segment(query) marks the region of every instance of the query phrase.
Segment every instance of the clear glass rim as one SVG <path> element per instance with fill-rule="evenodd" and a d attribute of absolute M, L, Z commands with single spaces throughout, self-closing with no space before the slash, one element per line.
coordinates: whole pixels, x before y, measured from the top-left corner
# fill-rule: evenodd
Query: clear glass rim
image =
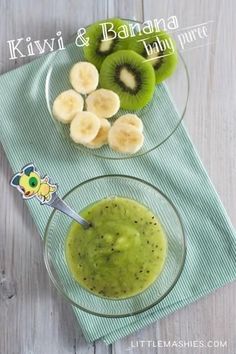
<path fill-rule="evenodd" d="M 95 149 L 90 151 L 82 148 L 78 145 L 76 145 L 77 149 L 89 155 L 94 156 L 98 158 L 110 160 L 121 160 L 130 159 L 146 155 L 159 147 L 169 139 L 173 135 L 180 125 L 185 115 L 187 108 L 189 98 L 190 86 L 190 79 L 188 69 L 183 57 L 178 50 L 178 55 L 182 62 L 183 66 L 185 70 L 187 82 L 187 92 L 186 99 L 183 111 L 180 114 L 180 118 L 175 128 L 167 135 L 165 139 L 158 144 L 146 151 L 142 152 L 141 151 L 132 155 L 111 157 L 101 155 L 95 152 Z M 50 76 L 53 68 L 51 63 L 49 67 L 46 77 L 45 84 L 45 92 L 46 104 L 49 112 L 52 119 L 55 120 L 52 111 L 50 103 L 49 94 L 49 86 Z M 131 19 L 122 18 L 123 20 L 128 21 L 134 22 L 142 24 L 142 22 Z M 52 54 L 55 56 L 59 53 L 59 49 Z M 75 33 L 71 38 L 72 38 L 77 34 Z M 70 45 L 70 42 L 66 43 Z M 71 142 L 71 144 L 75 145 Z"/>
<path fill-rule="evenodd" d="M 112 318 L 122 318 L 131 316 L 139 314 L 144 312 L 150 309 L 156 305 L 164 299 L 170 292 L 176 284 L 182 272 L 185 263 L 187 247 L 186 246 L 186 238 L 183 223 L 178 211 L 173 203 L 161 190 L 154 186 L 150 183 L 136 177 L 120 174 L 109 174 L 92 178 L 79 184 L 71 189 L 69 192 L 64 195 L 62 199 L 64 200 L 71 194 L 78 189 L 84 185 L 96 180 L 110 178 L 121 178 L 134 180 L 143 184 L 151 188 L 156 192 L 163 196 L 171 206 L 176 214 L 180 223 L 182 233 L 183 243 L 183 253 L 179 270 L 172 284 L 163 295 L 151 304 L 143 308 L 136 311 L 132 311 L 131 313 L 117 314 L 108 314 L 96 313 L 96 312 L 83 307 L 77 303 L 72 300 L 61 287 L 51 271 L 50 262 L 48 257 L 47 248 L 48 233 L 51 223 L 51 221 L 56 212 L 55 208 L 50 216 L 45 230 L 44 237 L 44 247 L 43 256 L 45 265 L 49 276 L 53 284 L 57 290 L 62 296 L 66 300 L 72 305 L 81 310 L 88 313 L 99 317 Z M 106 300 L 109 301 L 109 299 Z"/>

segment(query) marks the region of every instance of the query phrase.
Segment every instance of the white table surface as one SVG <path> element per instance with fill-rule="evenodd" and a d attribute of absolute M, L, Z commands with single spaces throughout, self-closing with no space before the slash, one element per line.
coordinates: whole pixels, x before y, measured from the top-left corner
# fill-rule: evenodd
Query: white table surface
<path fill-rule="evenodd" d="M 236 282 L 230 284 L 208 296 L 154 324 L 109 346 L 101 342 L 90 344 L 86 343 L 70 307 L 57 293 L 50 282 L 43 262 L 42 251 L 42 243 L 26 207 L 20 197 L 10 189 L 9 182 L 12 172 L 2 148 L 0 147 L 0 330 L 0 354 L 70 354 L 111 353 L 122 354 L 139 341 L 139 346 L 130 351 L 137 354 L 142 353 L 174 354 L 179 353 L 219 353 L 236 354 Z M 185 121 L 192 139 L 234 225 L 236 227 L 236 184 L 236 67 L 235 24 L 236 2 L 232 0 L 164 0 L 96 0 L 50 0 L 0 0 L 0 74 L 22 65 L 35 58 L 24 58 L 10 61 L 7 40 L 30 36 L 35 40 L 53 37 L 58 30 L 62 30 L 64 41 L 78 28 L 99 19 L 115 16 L 140 19 L 167 18 L 172 15 L 178 16 L 181 28 L 211 20 L 215 21 L 214 25 L 213 42 L 210 46 L 189 51 L 184 53 L 190 75 L 191 85 L 190 97 Z M 140 341 L 174 341 L 180 339 L 187 341 L 195 340 L 199 341 L 218 340 L 227 341 L 225 348 L 162 348 L 148 347 L 147 342 L 142 349 Z"/>

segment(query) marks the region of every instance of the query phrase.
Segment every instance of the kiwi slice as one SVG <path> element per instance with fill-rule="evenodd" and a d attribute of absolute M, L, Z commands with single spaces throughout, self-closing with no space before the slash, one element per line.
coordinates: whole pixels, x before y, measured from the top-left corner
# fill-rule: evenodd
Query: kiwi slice
<path fill-rule="evenodd" d="M 176 68 L 178 60 L 177 52 L 175 42 L 172 38 L 167 32 L 163 31 L 159 31 L 148 35 L 142 33 L 137 34 L 133 39 L 134 40 L 129 40 L 129 49 L 131 49 L 143 56 L 145 59 L 149 60 L 149 62 L 153 67 L 155 72 L 156 82 L 157 84 L 163 81 L 167 78 L 173 74 Z"/>
<path fill-rule="evenodd" d="M 86 35 L 89 39 L 89 45 L 84 47 L 84 55 L 87 60 L 92 63 L 96 66 L 98 70 L 101 68 L 102 63 L 107 56 L 112 53 L 118 50 L 127 48 L 125 47 L 129 45 L 127 39 L 120 39 L 117 34 L 115 38 L 113 40 L 114 33 L 112 32 L 109 33 L 109 29 L 111 28 L 111 25 L 107 25 L 107 36 L 111 38 L 107 40 L 103 41 L 104 37 L 102 24 L 109 23 L 113 24 L 112 30 L 118 33 L 120 26 L 126 26 L 127 24 L 126 22 L 118 18 L 110 19 L 96 22 L 88 27 L 86 30 Z"/>
<path fill-rule="evenodd" d="M 102 88 L 110 89 L 119 95 L 121 104 L 121 108 L 132 110 L 142 109 L 152 98 L 155 87 L 155 74 L 152 66 L 149 62 L 145 62 L 142 56 L 131 50 L 120 50 L 108 56 L 104 61 L 101 67 L 100 76 L 100 84 Z"/>

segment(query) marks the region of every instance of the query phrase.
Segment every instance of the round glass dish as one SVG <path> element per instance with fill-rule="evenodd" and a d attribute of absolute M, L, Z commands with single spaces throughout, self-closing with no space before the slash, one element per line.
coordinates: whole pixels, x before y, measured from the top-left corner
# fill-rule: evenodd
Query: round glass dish
<path fill-rule="evenodd" d="M 166 234 L 167 240 L 167 254 L 164 266 L 161 273 L 151 285 L 144 291 L 134 296 L 124 299 L 115 299 L 100 297 L 82 287 L 77 281 L 75 281 L 68 268 L 65 255 L 65 243 L 67 234 L 71 224 L 71 219 L 58 211 L 53 212 L 48 222 L 45 234 L 44 257 L 47 270 L 52 281 L 59 292 L 73 305 L 89 313 L 100 316 L 107 317 L 123 317 L 136 314 L 145 311 L 160 302 L 170 291 L 176 283 L 182 271 L 185 259 L 186 250 L 185 239 L 182 223 L 178 213 L 171 201 L 158 189 L 142 180 L 132 177 L 121 175 L 108 175 L 91 179 L 73 188 L 63 199 L 75 210 L 80 211 L 89 205 L 95 202 L 108 197 L 115 196 L 123 197 L 133 199 L 149 208 L 158 218 Z"/>
<path fill-rule="evenodd" d="M 77 148 L 83 151 L 101 158 L 110 159 L 123 159 L 143 155 L 151 151 L 159 146 L 171 136 L 180 124 L 184 116 L 187 105 L 189 93 L 189 77 L 187 68 L 182 56 L 179 52 L 179 61 L 175 73 L 164 82 L 156 86 L 153 98 L 150 103 L 141 110 L 133 112 L 121 109 L 118 112 L 113 118 L 108 120 L 112 123 L 120 116 L 127 113 L 135 113 L 141 118 L 144 124 L 144 145 L 138 152 L 132 155 L 128 154 L 123 154 L 113 151 L 107 144 L 99 149 L 90 149 L 80 144 L 76 144 L 71 140 L 69 132 L 69 125 L 65 125 L 59 122 L 53 117 L 52 110 L 52 106 L 55 99 L 61 92 L 72 88 L 69 79 L 69 72 L 71 68 L 76 62 L 85 60 L 83 54 L 83 48 L 77 47 L 75 43 L 76 35 L 75 35 L 65 49 L 54 52 L 51 56 L 51 63 L 46 77 L 45 90 L 47 105 L 48 109 L 57 129 L 61 135 Z M 126 20 L 133 23 L 137 21 Z"/>

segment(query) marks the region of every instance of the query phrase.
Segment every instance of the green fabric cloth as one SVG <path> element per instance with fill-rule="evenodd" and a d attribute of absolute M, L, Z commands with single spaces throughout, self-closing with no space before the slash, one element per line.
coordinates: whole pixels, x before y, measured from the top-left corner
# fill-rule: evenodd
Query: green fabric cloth
<path fill-rule="evenodd" d="M 47 173 L 60 186 L 59 193 L 63 195 L 80 182 L 99 175 L 110 174 L 127 174 L 141 178 L 155 185 L 171 199 L 177 208 L 182 218 L 187 238 L 187 255 L 184 269 L 179 280 L 169 295 L 156 306 L 142 314 L 122 319 L 108 319 L 90 315 L 74 307 L 75 314 L 87 340 L 92 341 L 101 339 L 107 343 L 111 343 L 179 309 L 231 281 L 236 278 L 236 237 L 235 232 L 216 192 L 182 124 L 170 138 L 156 150 L 144 156 L 128 160 L 103 160 L 79 151 L 62 138 L 58 133 L 47 110 L 44 91 L 45 79 L 51 56 L 48 55 L 0 77 L 0 139 L 13 170 L 17 172 L 26 163 L 33 161 L 42 173 Z M 29 209 L 42 237 L 51 209 L 43 207 L 35 200 L 27 202 Z M 166 106 L 175 119 L 177 114 L 173 105 L 169 99 L 167 93 L 164 88 L 161 93 Z"/>

